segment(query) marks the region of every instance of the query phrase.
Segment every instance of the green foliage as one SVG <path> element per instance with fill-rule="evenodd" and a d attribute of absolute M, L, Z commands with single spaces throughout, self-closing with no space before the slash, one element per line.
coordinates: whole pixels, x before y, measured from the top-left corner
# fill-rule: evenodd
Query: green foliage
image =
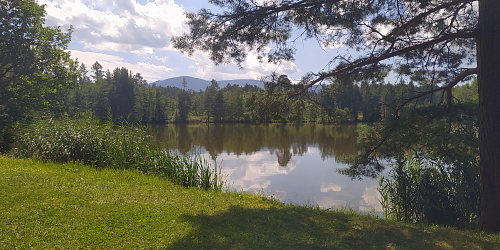
<path fill-rule="evenodd" d="M 169 113 L 167 109 L 169 105 L 172 100 L 166 96 L 160 93 L 160 89 L 149 85 L 147 86 L 143 86 L 136 85 L 134 88 L 135 99 L 133 117 L 132 115 L 132 120 L 144 123 L 164 123 L 169 117 Z"/>
<path fill-rule="evenodd" d="M 100 142 L 103 137 L 104 131 L 98 127 L 95 121 L 84 119 L 77 121 L 72 121 L 66 118 L 59 120 L 49 117 L 43 117 L 19 132 L 17 156 L 24 157 L 33 157 L 37 159 L 45 161 L 66 162 L 80 161 L 86 164 L 93 164 L 98 162 L 100 148 L 102 143 Z"/>
<path fill-rule="evenodd" d="M 479 155 L 477 122 L 473 112 L 458 112 L 448 117 L 430 119 L 426 115 L 432 108 L 436 113 L 444 111 L 425 106 L 414 109 L 411 114 L 372 124 L 359 124 L 357 128 L 358 138 L 356 143 L 361 153 L 353 156 L 346 156 L 342 161 L 352 164 L 349 168 L 341 171 L 351 177 L 366 176 L 374 177 L 384 168 L 383 164 L 387 161 L 410 152 L 426 158 L 436 160 L 440 158 L 447 164 L 459 166 L 467 162 L 474 162 Z"/>
<path fill-rule="evenodd" d="M 244 109 L 244 101 L 243 103 L 244 94 L 243 90 L 239 86 L 235 86 L 233 91 L 223 91 L 225 118 L 225 120 L 229 121 L 233 121 L 240 122 L 245 120 Z"/>
<path fill-rule="evenodd" d="M 479 215 L 478 203 L 479 195 L 479 187 L 477 162 L 473 165 L 463 166 L 459 168 L 446 165 L 439 161 L 422 161 L 415 157 L 408 155 L 398 158 L 398 159 L 388 176 L 382 176 L 379 182 L 379 190 L 382 198 L 381 202 L 388 217 L 411 223 L 424 223 L 453 226 L 477 226 Z"/>
<path fill-rule="evenodd" d="M 457 103 L 462 104 L 471 105 L 475 105 L 477 106 L 479 101 L 478 94 L 478 85 L 477 78 L 473 78 L 475 79 L 470 83 L 467 83 L 464 85 L 456 87 L 453 90 L 453 95 L 457 102 Z"/>
<path fill-rule="evenodd" d="M 102 168 L 135 169 L 145 173 L 151 173 L 169 178 L 175 183 L 187 186 L 192 186 L 207 189 L 213 189 L 220 190 L 223 184 L 221 180 L 221 174 L 214 169 L 206 160 L 197 156 L 180 156 L 154 146 L 146 134 L 145 128 L 139 125 L 123 124 L 115 127 L 111 119 L 104 125 L 99 125 L 99 121 L 94 119 L 87 119 L 71 120 L 67 118 L 60 119 L 44 118 L 26 126 L 19 134 L 17 156 L 37 159 L 45 161 L 62 162 L 80 162 Z"/>
<path fill-rule="evenodd" d="M 302 86 L 292 84 L 286 75 L 273 75 L 267 78 L 264 90 L 256 88 L 242 88 L 237 85 L 228 85 L 221 89 L 215 80 L 203 91 L 198 92 L 181 90 L 175 87 L 166 88 L 146 84 L 139 73 L 134 75 L 124 68 L 117 68 L 104 79 L 101 71 L 100 76 L 91 82 L 87 76 L 85 65 L 80 65 L 81 76 L 79 89 L 70 90 L 65 103 L 71 116 L 81 113 L 91 113 L 102 120 L 106 119 L 108 108 L 112 108 L 113 117 L 131 122 L 152 123 L 162 123 L 172 121 L 184 123 L 195 120 L 201 122 L 252 122 L 256 123 L 285 122 L 295 123 L 306 121 L 322 123 L 335 123 L 355 121 L 360 117 L 366 122 L 375 122 L 392 117 L 397 113 L 396 108 L 404 101 L 420 93 L 429 91 L 431 87 L 427 85 L 415 87 L 413 83 L 407 84 L 401 83 L 396 85 L 390 84 L 364 83 L 359 86 L 353 82 L 345 82 L 347 79 L 331 79 L 331 83 L 320 88 L 318 92 L 310 91 L 299 96 L 294 96 Z M 417 98 L 407 106 L 400 109 L 399 113 L 406 115 L 416 107 L 439 105 L 443 99 L 429 94 Z M 464 86 L 453 89 L 458 105 L 468 104 L 461 100 L 475 89 Z M 119 110 L 132 108 L 129 103 L 133 103 L 133 109 L 130 114 Z M 133 96 L 124 89 L 133 87 Z M 187 105 L 186 92 L 189 96 L 191 105 Z M 128 100 L 127 105 L 123 101 L 118 103 L 112 100 Z M 94 64 L 97 71 L 102 70 Z"/>
<path fill-rule="evenodd" d="M 479 156 L 477 120 L 477 106 L 459 106 L 462 108 L 449 110 L 431 105 L 412 106 L 407 114 L 393 117 L 371 125 L 365 124 L 359 124 L 357 130 L 359 134 L 357 144 L 361 153 L 343 157 L 342 161 L 351 164 L 349 168 L 340 171 L 352 177 L 366 176 L 375 177 L 384 169 L 388 162 L 396 160 L 389 175 L 382 178 L 380 190 L 383 198 L 383 204 L 390 215 L 399 220 L 410 222 L 418 222 L 459 226 L 476 226 L 479 218 Z M 403 157 L 411 154 L 409 159 Z"/>
<path fill-rule="evenodd" d="M 137 85 L 137 83 L 127 68 L 114 68 L 111 78 L 107 79 L 109 83 L 113 86 L 110 97 L 112 111 L 115 118 L 123 118 L 129 116 L 133 111 L 135 101 L 134 90 L 134 85 Z"/>
<path fill-rule="evenodd" d="M 178 104 L 177 109 L 178 107 L 178 114 L 177 112 L 176 122 L 180 122 L 183 123 L 187 122 L 189 114 L 189 110 L 191 105 L 191 97 L 189 92 L 187 91 L 181 91 L 178 97 Z"/>
<path fill-rule="evenodd" d="M 65 102 L 67 109 L 67 113 L 72 117 L 77 117 L 82 113 L 87 114 L 91 114 L 102 120 L 107 120 L 108 109 L 111 109 L 112 116 L 116 119 L 130 122 L 153 123 L 165 123 L 169 118 L 174 116 L 176 105 L 175 101 L 171 95 L 176 90 L 148 85 L 139 72 L 135 74 L 124 68 L 117 68 L 111 73 L 105 75 L 101 65 L 97 61 L 93 66 L 93 82 L 87 75 L 87 70 L 84 64 L 80 65 L 79 69 L 82 75 L 79 80 L 79 87 L 68 91 Z"/>
<path fill-rule="evenodd" d="M 224 101 L 223 94 L 220 90 L 216 93 L 214 101 L 214 108 L 213 112 L 214 122 L 223 122 L 225 117 Z"/>
<path fill-rule="evenodd" d="M 59 27 L 43 27 L 45 11 L 43 6 L 39 6 L 35 0 L 22 1 L 6 0 L 0 2 L 0 130 L 0 151 L 7 149 L 11 139 L 11 131 L 16 122 L 28 118 L 32 114 L 44 110 L 59 113 L 63 111 L 62 103 L 65 99 L 66 89 L 75 85 L 78 77 L 77 64 L 70 59 L 70 54 L 66 50 L 71 38 L 71 29 L 64 33 Z"/>
<path fill-rule="evenodd" d="M 223 112 L 223 101 L 218 83 L 214 80 L 212 80 L 211 85 L 206 88 L 204 96 L 204 108 L 207 118 L 206 122 L 211 122 L 212 120 L 215 122 L 221 121 Z"/>

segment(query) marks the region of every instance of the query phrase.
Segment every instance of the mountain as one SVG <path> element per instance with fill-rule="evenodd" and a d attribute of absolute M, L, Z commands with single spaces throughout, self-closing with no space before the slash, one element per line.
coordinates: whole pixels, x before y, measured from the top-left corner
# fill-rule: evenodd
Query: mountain
<path fill-rule="evenodd" d="M 187 83 L 187 88 L 197 91 L 201 90 L 205 91 L 206 88 L 211 85 L 211 81 L 201 79 L 188 76 L 179 76 L 181 77 L 170 78 L 158 81 L 151 83 L 157 86 L 168 87 L 166 86 L 174 87 L 183 88 L 182 83 L 184 77 Z M 238 79 L 234 80 L 229 80 L 217 81 L 220 88 L 224 88 L 229 82 L 232 85 L 236 84 L 242 87 L 246 84 L 252 85 L 256 85 L 258 87 L 263 88 L 264 86 L 263 82 L 257 80 L 247 79 Z"/>

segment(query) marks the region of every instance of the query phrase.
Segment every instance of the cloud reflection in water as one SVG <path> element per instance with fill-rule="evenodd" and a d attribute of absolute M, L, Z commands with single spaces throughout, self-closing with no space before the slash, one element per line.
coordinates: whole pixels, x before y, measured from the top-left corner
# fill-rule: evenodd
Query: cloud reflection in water
<path fill-rule="evenodd" d="M 347 206 L 360 211 L 381 210 L 377 197 L 376 180 L 366 179 L 362 181 L 353 180 L 340 174 L 335 170 L 348 167 L 347 165 L 337 162 L 335 158 L 344 154 L 353 154 L 358 152 L 354 146 L 355 138 L 355 126 L 336 126 L 313 124 L 294 125 L 284 124 L 253 125 L 249 124 L 212 124 L 208 126 L 204 124 L 196 125 L 171 125 L 160 127 L 151 127 L 151 134 L 168 149 L 184 153 L 192 152 L 194 148 L 207 159 L 216 158 L 227 178 L 228 184 L 237 190 L 259 193 L 277 198 L 283 202 L 302 205 L 317 205 L 324 208 Z"/>

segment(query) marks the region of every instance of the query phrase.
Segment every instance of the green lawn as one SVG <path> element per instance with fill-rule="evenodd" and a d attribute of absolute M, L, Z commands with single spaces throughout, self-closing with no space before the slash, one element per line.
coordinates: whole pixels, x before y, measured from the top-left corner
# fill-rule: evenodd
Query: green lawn
<path fill-rule="evenodd" d="M 76 164 L 56 164 L 0 157 L 0 249 L 154 249 L 427 249 L 500 249 L 500 235 L 493 235 L 472 231 L 463 231 L 450 228 L 408 225 L 361 215 L 351 212 L 330 212 L 297 206 L 287 206 L 253 195 L 237 193 L 208 192 L 193 188 L 188 189 L 174 185 L 167 180 L 131 171 L 105 169 L 99 170 Z"/>

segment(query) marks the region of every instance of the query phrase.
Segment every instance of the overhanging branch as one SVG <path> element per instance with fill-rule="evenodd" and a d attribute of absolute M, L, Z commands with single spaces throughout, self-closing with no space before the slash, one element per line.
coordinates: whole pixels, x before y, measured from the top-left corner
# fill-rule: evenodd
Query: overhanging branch
<path fill-rule="evenodd" d="M 457 0 L 439 5 L 427 11 L 416 16 L 412 19 L 405 23 L 401 26 L 395 28 L 387 35 L 386 35 L 384 40 L 389 40 L 390 42 L 390 37 L 402 30 L 403 30 L 409 27 L 413 24 L 421 20 L 431 14 L 437 11 L 457 5 L 461 4 L 466 3 L 477 1 L 478 0 Z"/>
<path fill-rule="evenodd" d="M 354 63 L 350 65 L 335 71 L 329 73 L 323 74 L 319 77 L 305 85 L 306 87 L 296 94 L 300 94 L 316 84 L 328 78 L 336 76 L 340 74 L 345 73 L 351 70 L 372 64 L 374 64 L 390 58 L 398 56 L 416 50 L 427 48 L 433 45 L 446 41 L 461 38 L 473 38 L 477 35 L 475 31 L 465 32 L 456 33 L 445 35 L 435 39 L 422 43 L 407 47 L 390 53 L 386 53 L 378 57 L 361 59 Z"/>
<path fill-rule="evenodd" d="M 457 84 L 468 76 L 473 74 L 477 74 L 477 68 L 471 68 L 464 71 L 446 85 L 440 88 L 422 93 L 418 95 L 408 99 L 395 110 L 399 111 L 402 108 L 407 104 L 414 100 L 425 96 L 431 93 L 443 90 L 447 92 L 448 105 L 447 110 L 451 107 L 451 91 L 453 87 L 457 85 Z M 393 124 L 379 143 L 372 148 L 368 149 L 363 153 L 366 155 L 370 155 L 374 152 L 386 142 L 390 137 L 395 130 L 397 125 Z M 431 117 L 428 122 L 432 121 L 435 117 Z"/>
<path fill-rule="evenodd" d="M 477 68 L 471 68 L 464 71 L 446 85 L 442 87 L 424 92 L 419 94 L 419 95 L 412 97 L 408 99 L 400 105 L 398 107 L 396 110 L 397 111 L 401 110 L 403 107 L 412 101 L 423 97 L 429 94 L 443 90 L 447 92 L 448 105 L 451 105 L 451 96 L 452 98 L 451 92 L 452 88 L 458 84 L 461 81 L 468 76 L 473 74 L 477 74 Z"/>

